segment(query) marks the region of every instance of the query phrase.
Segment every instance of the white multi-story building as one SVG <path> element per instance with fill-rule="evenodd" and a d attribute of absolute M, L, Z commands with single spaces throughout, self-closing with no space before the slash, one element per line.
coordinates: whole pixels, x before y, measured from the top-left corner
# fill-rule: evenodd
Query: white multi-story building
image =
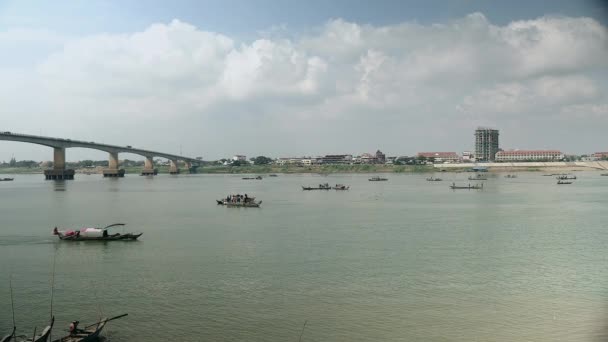
<path fill-rule="evenodd" d="M 245 155 L 234 155 L 232 158 L 233 161 L 245 161 L 247 160 Z"/>
<path fill-rule="evenodd" d="M 512 150 L 510 151 L 500 151 L 496 153 L 495 158 L 496 161 L 521 161 L 538 160 L 536 161 L 553 160 L 555 161 L 564 159 L 564 154 L 558 150 Z"/>

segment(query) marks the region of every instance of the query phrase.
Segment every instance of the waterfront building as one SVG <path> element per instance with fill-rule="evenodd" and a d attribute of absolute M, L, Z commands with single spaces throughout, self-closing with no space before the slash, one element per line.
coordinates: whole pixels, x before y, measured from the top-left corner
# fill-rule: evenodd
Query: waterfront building
<path fill-rule="evenodd" d="M 232 161 L 247 161 L 246 156 L 244 155 L 235 155 L 232 157 Z"/>
<path fill-rule="evenodd" d="M 464 151 L 462 154 L 462 161 L 465 162 L 473 162 L 475 161 L 475 157 L 473 152 L 468 151 Z"/>
<path fill-rule="evenodd" d="M 457 162 L 460 160 L 460 156 L 455 152 L 420 152 L 416 155 L 419 157 L 423 157 L 427 159 L 429 159 L 433 158 L 434 161 L 439 163 L 442 162 Z"/>
<path fill-rule="evenodd" d="M 506 161 L 558 161 L 564 159 L 564 154 L 558 150 L 511 150 L 509 151 L 500 151 L 496 153 L 495 157 L 495 161 L 499 162 Z"/>
<path fill-rule="evenodd" d="M 386 161 L 386 155 L 379 150 L 377 150 L 376 153 L 375 158 L 376 156 L 376 162 L 380 164 L 384 164 Z"/>
<path fill-rule="evenodd" d="M 369 153 L 363 153 L 359 158 L 361 164 L 376 164 L 378 161 L 375 155 L 373 155 Z"/>
<path fill-rule="evenodd" d="M 481 161 L 485 162 L 494 161 L 496 154 L 499 150 L 499 131 L 495 129 L 479 127 L 475 131 L 475 157 L 477 161 Z"/>
<path fill-rule="evenodd" d="M 320 159 L 320 163 L 323 164 L 351 164 L 353 159 L 353 156 L 349 154 L 344 154 L 342 155 L 326 155 Z"/>
<path fill-rule="evenodd" d="M 595 152 L 593 156 L 599 160 L 606 159 L 608 159 L 608 152 Z"/>

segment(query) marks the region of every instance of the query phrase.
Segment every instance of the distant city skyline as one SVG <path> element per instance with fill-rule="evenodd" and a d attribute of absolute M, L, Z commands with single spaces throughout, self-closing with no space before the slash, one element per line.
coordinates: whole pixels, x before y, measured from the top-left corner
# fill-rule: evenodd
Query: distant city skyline
<path fill-rule="evenodd" d="M 608 22 L 605 1 L 517 1 L 513 2 L 465 1 L 319 1 L 180 1 L 170 3 L 125 1 L 55 2 L 4 1 L 0 6 L 0 68 L 0 130 L 139 147 L 213 160 L 238 154 L 280 157 L 373 152 L 380 149 L 388 155 L 414 155 L 420 151 L 475 151 L 473 131 L 480 125 L 499 129 L 501 149 L 557 149 L 565 153 L 582 154 L 608 150 Z M 0 141 L 0 160 L 51 160 L 53 150 L 43 146 Z M 66 160 L 107 159 L 106 152 L 69 148 Z M 120 158 L 139 159 L 138 155 L 125 155 Z"/>

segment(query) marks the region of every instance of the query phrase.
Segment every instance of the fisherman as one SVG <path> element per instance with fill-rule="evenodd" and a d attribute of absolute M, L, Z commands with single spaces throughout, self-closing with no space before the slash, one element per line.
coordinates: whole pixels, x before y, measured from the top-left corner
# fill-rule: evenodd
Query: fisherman
<path fill-rule="evenodd" d="M 72 321 L 69 326 L 70 337 L 71 336 L 76 336 L 74 335 L 78 334 L 78 327 L 79 321 Z"/>
<path fill-rule="evenodd" d="M 58 227 L 56 227 L 58 226 L 54 227 L 53 234 L 54 235 L 59 235 L 58 231 Z"/>
<path fill-rule="evenodd" d="M 245 194 L 244 197 L 244 202 L 247 203 L 249 199 L 247 194 Z"/>

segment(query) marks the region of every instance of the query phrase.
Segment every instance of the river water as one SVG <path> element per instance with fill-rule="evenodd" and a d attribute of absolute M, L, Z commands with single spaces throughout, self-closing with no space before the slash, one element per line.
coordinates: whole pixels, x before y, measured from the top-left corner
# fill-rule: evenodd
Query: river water
<path fill-rule="evenodd" d="M 77 175 L 76 181 L 44 182 L 41 175 L 17 175 L 14 182 L 0 182 L 0 335 L 8 332 L 11 322 L 9 275 L 12 279 L 18 332 L 28 334 L 47 323 L 50 313 L 52 268 L 55 259 L 53 314 L 57 317 L 53 337 L 62 335 L 71 319 L 93 324 L 99 317 L 129 313 L 126 318 L 109 323 L 105 332 L 109 341 L 297 341 L 302 334 L 302 341 L 602 341 L 608 339 L 608 179 L 595 172 L 577 172 L 578 180 L 572 185 L 557 185 L 554 178 L 530 171 L 510 180 L 499 174 L 491 175 L 482 191 L 449 190 L 448 182 L 466 183 L 467 173 L 443 173 L 444 182 L 426 182 L 423 174 L 390 174 L 388 182 L 368 182 L 369 175 L 283 175 L 251 181 L 242 180 L 240 175 L 161 175 L 151 178 L 129 175 L 123 179 L 104 179 L 97 175 Z M 53 227 L 103 226 L 117 222 L 128 223 L 126 230 L 145 232 L 138 242 L 61 242 L 50 234 Z M 239 191 L 263 200 L 262 208 L 228 208 L 214 204 L 216 199 Z M 349 184 L 350 191 L 301 191 L 301 185 L 314 185 L 324 182 Z"/>

